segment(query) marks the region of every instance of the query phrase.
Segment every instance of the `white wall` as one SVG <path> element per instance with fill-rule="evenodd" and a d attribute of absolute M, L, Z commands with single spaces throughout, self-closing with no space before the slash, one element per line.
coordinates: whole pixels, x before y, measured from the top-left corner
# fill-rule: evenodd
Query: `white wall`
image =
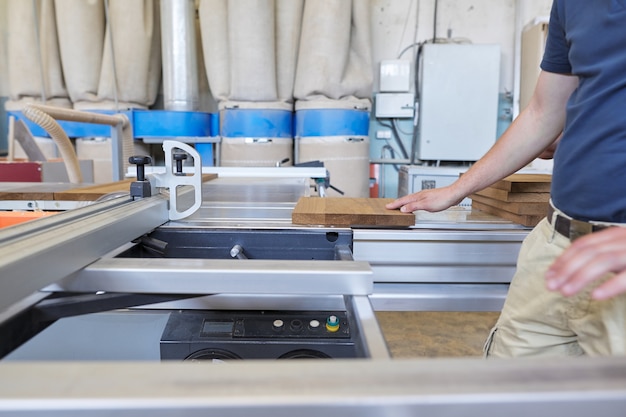
<path fill-rule="evenodd" d="M 514 85 L 516 7 L 519 8 L 522 27 L 536 17 L 549 15 L 552 0 L 439 0 L 437 10 L 437 38 L 447 38 L 449 31 L 452 38 L 465 38 L 474 43 L 492 43 L 499 44 L 502 50 L 501 91 L 513 91 Z M 434 5 L 436 0 L 372 0 L 372 45 L 375 79 L 374 90 L 378 92 L 378 66 L 380 61 L 386 59 L 396 59 L 398 55 L 407 45 L 433 38 Z M 402 58 L 414 57 L 415 49 L 404 54 Z"/>

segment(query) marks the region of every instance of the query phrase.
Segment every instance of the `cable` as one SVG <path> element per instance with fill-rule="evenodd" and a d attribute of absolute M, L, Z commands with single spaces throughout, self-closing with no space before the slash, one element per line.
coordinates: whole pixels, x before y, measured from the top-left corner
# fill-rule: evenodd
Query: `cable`
<path fill-rule="evenodd" d="M 416 165 L 416 157 L 418 134 L 420 121 L 419 114 L 420 93 L 419 80 L 419 76 L 420 62 L 423 46 L 427 42 L 421 42 L 418 48 L 415 59 L 415 86 L 414 84 L 415 92 L 415 109 L 413 134 L 411 146 L 410 165 Z"/>
<path fill-rule="evenodd" d="M 381 150 L 381 159 L 384 159 L 384 156 L 385 150 L 388 150 L 391 157 L 390 160 L 396 159 L 395 152 L 395 151 L 391 145 L 384 145 Z M 390 163 L 392 164 L 387 164 L 392 166 L 396 172 L 399 172 L 398 163 Z"/>
<path fill-rule="evenodd" d="M 407 26 L 408 25 L 409 15 L 410 15 L 409 12 L 413 6 L 414 0 L 411 0 L 406 16 L 403 28 L 402 34 L 400 38 L 400 42 L 398 46 L 398 50 L 399 49 L 401 45 L 405 35 Z"/>
<path fill-rule="evenodd" d="M 404 145 L 402 141 L 398 130 L 393 120 L 392 121 L 392 129 L 394 133 L 394 137 L 397 143 L 400 148 L 403 158 L 408 159 L 409 159 L 409 156 Z"/>
<path fill-rule="evenodd" d="M 402 50 L 398 55 L 397 58 L 399 59 L 409 50 L 415 47 L 420 45 L 420 43 L 418 42 L 416 42 L 409 45 Z"/>
<path fill-rule="evenodd" d="M 379 120 L 379 124 L 384 127 L 386 127 L 392 130 L 394 139 L 398 145 L 400 149 L 402 155 L 404 159 L 409 159 L 409 156 L 403 143 L 401 139 L 400 132 L 396 125 L 396 119 L 390 119 L 391 124 L 387 124 Z M 390 146 L 389 144 L 385 146 Z"/>
<path fill-rule="evenodd" d="M 433 36 L 432 40 L 434 44 L 435 43 L 437 38 L 436 33 L 437 35 L 437 24 L 438 4 L 438 0 L 435 0 L 434 5 L 433 25 Z"/>
<path fill-rule="evenodd" d="M 394 118 L 393 120 L 392 118 L 392 122 L 394 126 L 398 132 L 403 134 L 404 135 L 412 135 L 412 132 L 408 132 L 401 130 L 398 123 L 398 119 Z"/>

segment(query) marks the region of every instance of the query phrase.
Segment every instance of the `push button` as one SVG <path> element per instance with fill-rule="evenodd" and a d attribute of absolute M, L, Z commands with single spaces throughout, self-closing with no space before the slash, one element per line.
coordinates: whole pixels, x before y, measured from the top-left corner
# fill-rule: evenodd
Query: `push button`
<path fill-rule="evenodd" d="M 333 333 L 339 330 L 339 319 L 336 315 L 332 315 L 327 318 L 326 323 L 326 328 L 329 332 L 333 332 Z"/>

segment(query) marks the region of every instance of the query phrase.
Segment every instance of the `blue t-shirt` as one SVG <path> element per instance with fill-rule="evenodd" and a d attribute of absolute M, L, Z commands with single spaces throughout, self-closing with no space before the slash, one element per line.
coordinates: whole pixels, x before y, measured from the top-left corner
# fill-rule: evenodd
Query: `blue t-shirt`
<path fill-rule="evenodd" d="M 546 48 L 541 67 L 544 71 L 579 76 L 579 85 L 568 101 L 565 128 L 554 158 L 551 198 L 557 208 L 576 219 L 626 223 L 626 0 L 555 0 L 553 4 Z"/>

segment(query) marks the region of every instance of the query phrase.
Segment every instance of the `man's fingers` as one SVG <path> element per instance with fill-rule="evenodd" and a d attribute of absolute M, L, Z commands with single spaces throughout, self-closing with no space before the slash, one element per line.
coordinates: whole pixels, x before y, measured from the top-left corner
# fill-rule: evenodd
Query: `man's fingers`
<path fill-rule="evenodd" d="M 599 300 L 604 300 L 613 297 L 622 293 L 626 292 L 626 272 L 623 272 L 616 275 L 595 289 L 592 293 L 592 298 Z"/>
<path fill-rule="evenodd" d="M 567 296 L 575 294 L 592 282 L 612 272 L 620 273 L 626 269 L 626 228 L 612 228 L 607 230 L 589 235 L 577 240 L 551 265 L 546 274 L 546 285 L 548 289 L 558 291 Z M 594 297 L 611 297 L 617 292 L 626 290 L 626 279 L 620 276 L 613 284 L 604 284 L 598 288 L 597 295 L 594 291 Z"/>

